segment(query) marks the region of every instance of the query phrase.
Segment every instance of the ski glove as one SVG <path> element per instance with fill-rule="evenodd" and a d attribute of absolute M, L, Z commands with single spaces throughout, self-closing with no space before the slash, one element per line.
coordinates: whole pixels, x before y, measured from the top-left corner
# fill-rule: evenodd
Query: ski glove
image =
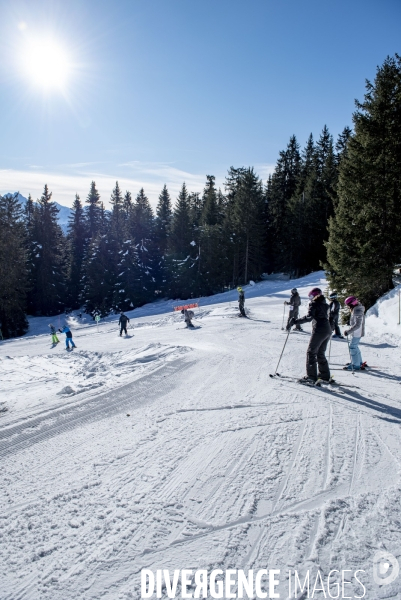
<path fill-rule="evenodd" d="M 344 335 L 347 336 L 348 336 L 349 332 L 348 331 L 344 331 Z"/>

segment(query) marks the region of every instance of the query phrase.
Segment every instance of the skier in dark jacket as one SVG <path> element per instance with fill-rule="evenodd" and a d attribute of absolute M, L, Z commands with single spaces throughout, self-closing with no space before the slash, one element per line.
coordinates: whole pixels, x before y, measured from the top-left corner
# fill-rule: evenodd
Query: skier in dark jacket
<path fill-rule="evenodd" d="M 69 347 L 69 343 L 71 343 L 72 348 L 76 348 L 76 346 L 73 341 L 72 337 L 72 333 L 68 326 L 66 325 L 62 328 L 64 329 L 59 329 L 60 334 L 61 333 L 65 333 L 66 335 L 66 348 L 68 351 Z"/>
<path fill-rule="evenodd" d="M 299 294 L 296 288 L 291 289 L 291 296 L 289 301 L 286 301 L 283 303 L 290 306 L 288 319 L 286 329 L 288 331 L 292 328 L 290 323 L 298 319 L 299 315 L 299 308 L 301 301 Z M 303 331 L 300 325 L 296 325 L 295 329 L 299 331 Z"/>
<path fill-rule="evenodd" d="M 302 381 L 315 383 L 318 378 L 326 381 L 330 381 L 330 372 L 328 362 L 325 355 L 327 345 L 332 333 L 328 313 L 329 307 L 322 292 L 319 288 L 313 288 L 308 295 L 310 302 L 307 315 L 301 319 L 297 319 L 293 324 L 300 324 L 312 321 L 312 333 L 307 352 L 307 358 L 306 365 L 307 375 Z"/>
<path fill-rule="evenodd" d="M 333 338 L 337 337 L 344 340 L 344 336 L 342 336 L 339 325 L 339 315 L 341 306 L 339 301 L 337 299 L 337 292 L 334 292 L 329 295 L 330 300 L 329 309 L 329 319 L 331 327 L 334 332 Z"/>
<path fill-rule="evenodd" d="M 124 331 L 127 336 L 127 322 L 130 322 L 129 318 L 125 315 L 123 311 L 121 311 L 120 318 L 118 323 L 120 326 L 120 336 L 122 336 L 122 334 Z"/>
<path fill-rule="evenodd" d="M 246 315 L 244 307 L 245 301 L 245 297 L 244 290 L 241 288 L 243 287 L 238 286 L 237 289 L 239 295 L 238 299 L 240 315 L 238 316 L 242 316 L 245 317 Z"/>

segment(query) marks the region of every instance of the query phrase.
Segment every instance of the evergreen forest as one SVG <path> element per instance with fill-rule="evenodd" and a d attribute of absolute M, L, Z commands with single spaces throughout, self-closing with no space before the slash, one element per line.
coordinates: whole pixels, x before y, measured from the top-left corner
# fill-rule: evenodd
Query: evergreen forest
<path fill-rule="evenodd" d="M 295 278 L 324 267 L 332 290 L 336 289 L 341 297 L 355 293 L 368 308 L 391 287 L 394 266 L 401 262 L 401 58 L 397 55 L 388 58 L 378 69 L 373 83 L 367 82 L 364 100 L 356 103 L 352 129 L 346 126 L 335 141 L 325 125 L 316 140 L 311 134 L 302 149 L 294 134 L 279 155 L 273 172 L 264 183 L 252 167 L 230 167 L 222 189 L 217 188 L 214 175 L 206 175 L 203 193 L 190 191 L 184 181 L 177 198 L 172 198 L 166 185 L 162 189 L 154 212 L 143 188 L 135 196 L 115 184 L 107 211 L 93 180 L 85 199 L 76 194 L 66 235 L 59 227 L 51 190 L 45 184 L 41 197 L 35 202 L 30 195 L 24 208 L 18 203 L 17 194 L 0 197 L 0 327 L 4 338 L 22 335 L 28 330 L 27 315 L 53 315 L 76 309 L 103 316 L 122 310 L 129 310 L 160 298 L 194 298 L 214 294 L 262 277 L 264 273 L 284 272 Z"/>

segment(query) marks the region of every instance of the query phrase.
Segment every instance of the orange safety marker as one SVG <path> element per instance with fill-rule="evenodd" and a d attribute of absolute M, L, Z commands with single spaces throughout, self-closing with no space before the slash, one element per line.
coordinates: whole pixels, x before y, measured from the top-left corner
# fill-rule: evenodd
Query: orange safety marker
<path fill-rule="evenodd" d="M 186 309 L 186 310 L 194 308 L 198 308 L 198 303 L 193 303 L 191 304 L 179 306 L 174 307 L 173 311 L 180 311 Z"/>

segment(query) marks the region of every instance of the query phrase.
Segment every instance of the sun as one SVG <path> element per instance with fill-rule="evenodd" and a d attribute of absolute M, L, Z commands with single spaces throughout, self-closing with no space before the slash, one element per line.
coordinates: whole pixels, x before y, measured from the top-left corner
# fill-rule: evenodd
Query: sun
<path fill-rule="evenodd" d="M 71 71 L 71 66 L 70 57 L 61 44 L 51 39 L 45 40 L 29 40 L 24 48 L 22 55 L 22 67 L 25 74 L 31 81 L 36 86 L 45 90 L 65 88 Z"/>

